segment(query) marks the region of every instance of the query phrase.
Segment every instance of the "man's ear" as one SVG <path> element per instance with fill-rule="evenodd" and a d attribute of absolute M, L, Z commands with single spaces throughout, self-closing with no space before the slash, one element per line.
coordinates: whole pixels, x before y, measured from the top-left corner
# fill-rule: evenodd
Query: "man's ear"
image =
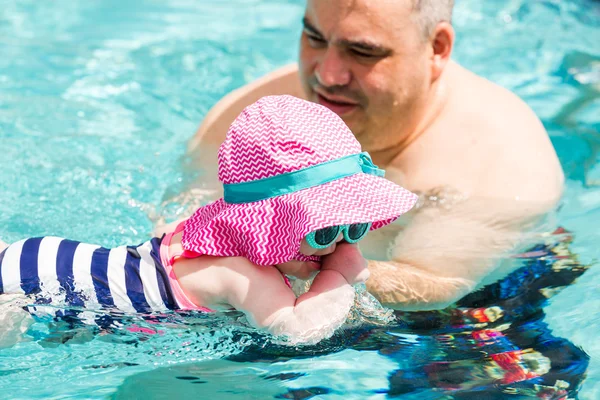
<path fill-rule="evenodd" d="M 453 48 L 455 37 L 455 32 L 451 24 L 447 22 L 439 22 L 436 27 L 430 38 L 430 43 L 432 47 L 432 60 L 431 58 L 432 73 L 431 77 L 433 81 L 437 80 L 441 74 L 450 59 Z"/>

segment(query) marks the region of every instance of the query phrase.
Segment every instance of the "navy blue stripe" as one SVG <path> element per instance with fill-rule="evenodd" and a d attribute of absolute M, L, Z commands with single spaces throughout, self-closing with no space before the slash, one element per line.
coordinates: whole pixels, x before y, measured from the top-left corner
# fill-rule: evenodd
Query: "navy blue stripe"
<path fill-rule="evenodd" d="M 4 293 L 2 277 L 2 272 L 1 274 L 2 268 L 3 260 L 7 249 L 6 249 L 0 253 L 0 294 L 2 294 Z"/>
<path fill-rule="evenodd" d="M 125 279 L 127 294 L 133 306 L 137 312 L 144 313 L 151 312 L 151 309 L 145 297 L 142 280 L 140 274 L 140 264 L 141 258 L 134 246 L 134 248 L 129 247 L 125 264 Z"/>
<path fill-rule="evenodd" d="M 114 300 L 110 292 L 110 291 L 107 273 L 108 269 L 108 262 L 110 249 L 102 248 L 98 248 L 93 252 L 91 263 L 91 271 L 94 287 L 99 303 L 108 307 L 115 307 Z"/>
<path fill-rule="evenodd" d="M 57 251 L 56 270 L 57 278 L 66 295 L 65 300 L 68 305 L 80 307 L 84 307 L 84 302 L 75 290 L 74 284 L 73 267 L 74 254 L 77 248 L 80 243 L 78 242 L 65 239 L 61 241 Z"/>
<path fill-rule="evenodd" d="M 122 325 L 122 319 L 109 314 L 99 314 L 94 320 L 97 326 L 102 330 L 108 330 L 112 329 L 117 328 Z"/>
<path fill-rule="evenodd" d="M 163 302 L 166 307 L 171 310 L 178 309 L 177 303 L 175 302 L 168 276 L 160 260 L 160 245 L 163 238 L 153 238 L 150 242 L 152 246 L 152 249 L 150 253 L 154 261 L 156 272 L 159 291 Z"/>
<path fill-rule="evenodd" d="M 22 248 L 20 260 L 20 266 L 21 288 L 27 294 L 35 294 L 41 292 L 38 268 L 38 259 L 39 249 L 42 238 L 32 238 L 25 241 Z"/>
<path fill-rule="evenodd" d="M 73 329 L 85 325 L 85 323 L 78 316 L 83 312 L 75 309 L 60 309 L 55 312 L 54 320 L 68 323 L 68 329 Z"/>

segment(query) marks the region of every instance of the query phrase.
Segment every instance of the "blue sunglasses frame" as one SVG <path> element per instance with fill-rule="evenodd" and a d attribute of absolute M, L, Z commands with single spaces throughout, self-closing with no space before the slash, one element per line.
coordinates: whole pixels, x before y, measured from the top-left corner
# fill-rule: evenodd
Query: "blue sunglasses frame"
<path fill-rule="evenodd" d="M 315 238 L 316 234 L 319 230 L 311 232 L 306 236 L 307 243 L 312 247 L 316 249 L 323 249 L 328 247 L 332 245 L 336 240 L 341 232 L 343 232 L 344 240 L 349 243 L 356 243 L 361 240 L 367 235 L 370 230 L 372 223 L 371 222 L 367 223 L 349 224 L 334 226 L 338 229 L 334 237 L 329 243 L 325 244 L 320 244 L 316 242 Z M 353 239 L 349 237 L 349 228 L 353 225 L 366 225 L 366 228 L 361 236 Z M 321 228 L 324 229 L 328 229 L 332 227 Z"/>

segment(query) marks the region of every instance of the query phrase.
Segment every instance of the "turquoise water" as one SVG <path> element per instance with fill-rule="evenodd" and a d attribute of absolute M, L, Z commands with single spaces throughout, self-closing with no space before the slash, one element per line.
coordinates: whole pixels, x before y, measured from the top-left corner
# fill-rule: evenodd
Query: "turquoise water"
<path fill-rule="evenodd" d="M 176 213 L 176 207 L 162 205 L 189 179 L 179 165 L 186 143 L 211 105 L 229 91 L 295 59 L 303 1 L 232 0 L 227 2 L 187 0 L 71 1 L 2 0 L 0 16 L 0 238 L 8 243 L 24 237 L 53 234 L 109 246 L 146 241 L 157 215 Z M 189 318 L 174 316 L 156 326 L 144 325 L 157 335 L 120 329 L 102 335 L 87 329 L 73 331 L 41 320 L 30 328 L 23 343 L 0 351 L 0 389 L 7 398 L 136 398 L 161 398 L 220 392 L 217 398 L 266 398 L 382 398 L 390 384 L 388 377 L 399 367 L 399 359 L 351 344 L 352 330 L 314 349 L 298 349 L 284 356 L 255 357 L 250 363 L 243 354 L 271 344 L 239 323 L 219 317 L 196 315 Z M 459 39 L 454 57 L 468 68 L 518 93 L 540 115 L 557 149 L 567 176 L 567 189 L 559 215 L 560 224 L 575 232 L 573 248 L 585 263 L 599 258 L 597 226 L 600 216 L 600 4 L 595 1 L 458 0 L 455 21 Z M 553 332 L 585 350 L 592 358 L 579 398 L 600 399 L 600 273 L 593 267 L 580 281 L 550 300 L 546 320 Z M 393 339 L 417 350 L 424 339 L 390 329 L 382 333 L 384 341 Z M 437 392 L 418 393 L 419 398 L 439 398 Z"/>

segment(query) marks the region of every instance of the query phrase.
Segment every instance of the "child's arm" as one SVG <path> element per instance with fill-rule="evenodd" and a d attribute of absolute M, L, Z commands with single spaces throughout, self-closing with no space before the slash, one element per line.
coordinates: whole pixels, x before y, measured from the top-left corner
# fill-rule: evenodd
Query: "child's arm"
<path fill-rule="evenodd" d="M 296 298 L 293 292 L 285 283 L 280 272 L 274 267 L 256 266 L 244 258 L 227 258 L 205 257 L 189 260 L 182 260 L 177 263 L 198 261 L 206 265 L 195 265 L 195 271 L 191 271 L 192 266 L 179 265 L 177 269 L 179 280 L 190 297 L 196 304 L 208 307 L 227 304 L 245 313 L 251 324 L 272 334 L 286 336 L 294 343 L 315 343 L 332 335 L 334 331 L 342 325 L 354 301 L 354 290 L 351 285 L 365 280 L 368 276 L 367 264 L 355 245 L 341 244 L 333 254 L 324 258 L 322 269 L 316 277 L 308 292 Z"/>

